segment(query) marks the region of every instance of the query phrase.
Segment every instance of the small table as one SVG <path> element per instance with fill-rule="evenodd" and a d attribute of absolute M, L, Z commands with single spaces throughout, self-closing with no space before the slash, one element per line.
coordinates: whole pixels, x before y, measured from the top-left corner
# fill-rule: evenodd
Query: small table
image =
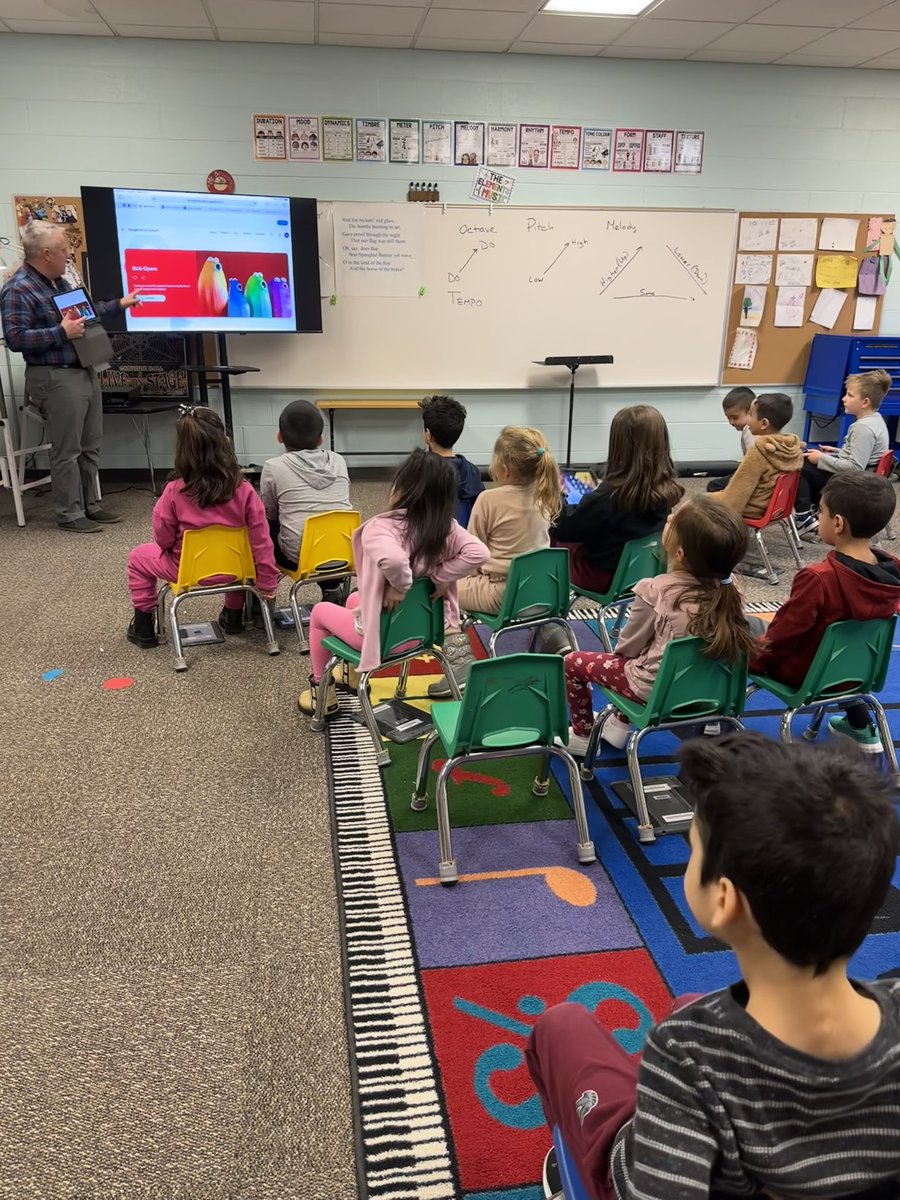
<path fill-rule="evenodd" d="M 158 495 L 155 479 L 155 465 L 153 460 L 150 433 L 150 417 L 154 414 L 177 411 L 185 401 L 174 399 L 163 399 L 159 400 L 144 400 L 128 406 L 109 406 L 105 403 L 103 409 L 104 415 L 127 415 L 131 417 L 134 426 L 142 441 L 148 464 L 151 486 L 154 495 Z"/>
<path fill-rule="evenodd" d="M 330 447 L 331 451 L 335 451 L 335 428 L 334 413 L 339 410 L 344 411 L 415 410 L 419 408 L 419 401 L 412 399 L 399 399 L 386 398 L 382 399 L 320 399 L 315 403 L 318 408 L 327 412 L 329 417 Z M 405 455 L 408 451 L 406 449 L 395 451 L 386 450 L 368 451 L 346 450 L 342 453 L 358 456 L 382 456 L 392 453 L 401 453 Z"/>

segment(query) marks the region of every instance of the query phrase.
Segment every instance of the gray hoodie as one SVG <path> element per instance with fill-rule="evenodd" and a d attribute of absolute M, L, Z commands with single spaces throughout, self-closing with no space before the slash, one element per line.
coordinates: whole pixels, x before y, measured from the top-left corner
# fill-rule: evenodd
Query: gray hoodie
<path fill-rule="evenodd" d="M 279 521 L 279 544 L 289 561 L 297 561 L 306 518 L 314 514 L 341 509 L 350 510 L 348 470 L 343 456 L 321 448 L 287 452 L 264 463 L 260 481 L 260 493 L 268 519 Z"/>

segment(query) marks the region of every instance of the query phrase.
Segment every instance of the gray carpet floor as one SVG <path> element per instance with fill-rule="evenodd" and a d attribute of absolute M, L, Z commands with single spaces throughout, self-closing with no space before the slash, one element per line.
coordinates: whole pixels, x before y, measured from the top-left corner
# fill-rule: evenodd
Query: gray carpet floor
<path fill-rule="evenodd" d="M 123 638 L 130 611 L 124 574 L 127 550 L 150 535 L 152 495 L 110 488 L 106 499 L 126 520 L 94 537 L 57 532 L 46 497 L 27 497 L 28 526 L 17 529 L 8 492 L 0 495 L 0 649 L 4 686 L 0 713 L 3 852 L 0 893 L 0 1198 L 16 1200 L 287 1200 L 355 1195 L 350 1093 L 323 740 L 310 733 L 294 702 L 309 669 L 292 633 L 281 631 L 282 655 L 268 658 L 259 632 L 188 652 L 190 670 L 176 677 L 170 647 L 141 652 Z M 354 483 L 353 498 L 365 517 L 386 507 L 387 483 Z M 790 574 L 779 588 L 748 581 L 748 599 L 784 598 Z M 127 690 L 104 691 L 104 680 L 125 675 L 135 680 Z M 782 537 L 770 534 L 776 565 L 789 564 Z M 202 601 L 189 611 L 214 616 L 219 604 Z M 808 562 L 823 554 L 818 546 L 803 551 Z M 54 668 L 64 673 L 50 683 L 41 674 Z"/>

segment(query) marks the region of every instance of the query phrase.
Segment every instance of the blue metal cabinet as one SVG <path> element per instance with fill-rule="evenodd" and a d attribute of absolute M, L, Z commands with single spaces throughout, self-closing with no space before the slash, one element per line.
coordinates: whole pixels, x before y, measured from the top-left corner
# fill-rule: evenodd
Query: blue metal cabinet
<path fill-rule="evenodd" d="M 900 338 L 817 334 L 813 340 L 808 367 L 803 387 L 805 412 L 804 441 L 818 440 L 810 437 L 814 417 L 819 417 L 818 426 L 841 416 L 838 444 L 842 442 L 854 418 L 843 414 L 841 402 L 844 392 L 844 382 L 848 375 L 882 368 L 892 376 L 893 384 L 880 409 L 888 425 L 892 441 L 896 440 L 898 418 L 900 414 Z"/>

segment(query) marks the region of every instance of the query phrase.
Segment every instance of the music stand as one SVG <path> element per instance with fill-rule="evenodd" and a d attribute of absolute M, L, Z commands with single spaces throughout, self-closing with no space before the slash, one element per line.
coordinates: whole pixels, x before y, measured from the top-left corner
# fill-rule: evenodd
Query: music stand
<path fill-rule="evenodd" d="M 533 360 L 536 365 L 553 366 L 565 366 L 571 373 L 568 420 L 568 426 L 565 467 L 571 467 L 571 453 L 574 411 L 575 387 L 575 376 L 579 366 L 586 365 L 611 364 L 615 361 L 612 355 L 588 355 L 586 356 L 549 356 L 542 360 Z"/>

